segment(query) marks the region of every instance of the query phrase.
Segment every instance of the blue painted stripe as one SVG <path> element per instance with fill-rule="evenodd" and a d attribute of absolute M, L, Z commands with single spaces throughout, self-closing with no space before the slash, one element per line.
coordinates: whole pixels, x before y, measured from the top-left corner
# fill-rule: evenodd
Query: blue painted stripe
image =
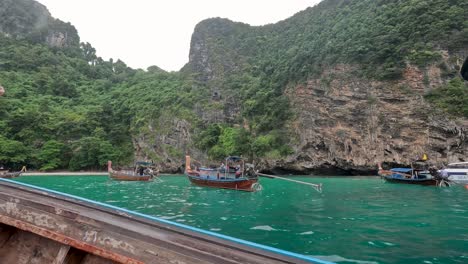
<path fill-rule="evenodd" d="M 232 237 L 190 226 L 170 221 L 156 217 L 147 215 L 133 211 L 132 211 L 100 202 L 69 194 L 64 193 L 57 191 L 44 188 L 12 180 L 0 178 L 0 181 L 3 181 L 39 190 L 64 196 L 98 205 L 103 207 L 121 211 L 127 213 L 148 219 L 159 222 L 175 226 L 203 234 L 219 238 L 233 242 L 251 247 L 268 251 L 276 253 L 282 255 L 294 258 L 313 263 L 328 264 L 333 264 L 333 262 L 326 261 L 311 257 L 288 251 L 279 249 L 264 245 Z"/>

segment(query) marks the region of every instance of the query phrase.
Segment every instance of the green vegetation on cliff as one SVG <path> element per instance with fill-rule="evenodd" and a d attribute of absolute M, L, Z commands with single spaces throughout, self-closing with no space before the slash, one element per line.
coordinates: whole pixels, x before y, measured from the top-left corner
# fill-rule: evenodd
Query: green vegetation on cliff
<path fill-rule="evenodd" d="M 439 108 L 444 110 L 454 116 L 463 116 L 464 118 L 468 118 L 468 82 L 464 82 L 461 78 L 454 78 L 447 84 L 438 89 L 431 91 L 426 97 L 427 101 L 428 100 Z"/>
<path fill-rule="evenodd" d="M 288 129 L 288 123 L 295 118 L 284 92 L 287 87 L 319 76 L 325 70 L 330 69 L 339 64 L 349 64 L 357 67 L 355 74 L 365 78 L 386 81 L 401 78 L 405 68 L 410 64 L 423 68 L 441 60 L 445 50 L 450 53 L 462 50 L 468 46 L 468 2 L 461 0 L 414 0 L 410 1 L 374 0 L 328 0 L 305 10 L 279 23 L 260 27 L 250 27 L 244 24 L 218 18 L 206 20 L 198 24 L 192 39 L 192 61 L 184 69 L 197 73 L 199 79 L 204 81 L 210 89 L 221 88 L 225 96 L 235 94 L 229 99 L 239 102 L 240 111 L 237 122 L 230 124 L 233 128 L 217 130 L 218 138 L 206 141 L 201 145 L 215 158 L 225 154 L 222 150 L 231 149 L 225 146 L 226 136 L 223 131 L 239 130 L 237 134 L 248 136 L 243 142 L 255 142 L 263 137 L 274 138 L 274 144 L 268 144 L 267 150 L 256 154 L 263 157 L 270 152 L 288 154 L 290 150 L 283 149 L 284 144 L 290 142 L 291 133 Z M 215 135 L 211 126 L 205 125 L 201 138 L 207 135 L 211 138 Z M 452 78 L 458 74 L 456 67 L 444 71 L 446 78 Z M 256 155 L 251 143 L 248 151 L 237 149 L 235 153 Z M 448 94 L 440 91 L 441 100 L 448 99 Z M 239 124 L 242 128 L 234 128 Z M 450 111 L 455 114 L 461 113 Z"/>
<path fill-rule="evenodd" d="M 326 0 L 276 24 L 256 27 L 219 18 L 202 21 L 193 34 L 190 61 L 180 73 L 166 73 L 154 65 L 146 71 L 129 69 L 121 60 L 103 61 L 89 43 L 81 43 L 74 27 L 53 18 L 43 6 L 31 0 L 8 0 L 0 2 L 0 83 L 8 91 L 0 100 L 0 163 L 12 167 L 24 165 L 38 169 L 101 169 L 109 158 L 119 164 L 128 164 L 134 159 L 136 140 L 147 138 L 147 145 L 166 144 L 151 137 L 158 133 L 162 138 L 171 133 L 172 120 L 184 120 L 189 123 L 189 133 L 193 133 L 192 144 L 183 149 L 176 149 L 173 145 L 160 148 L 169 157 L 179 161 L 185 151 L 195 148 L 204 152 L 212 158 L 221 158 L 228 155 L 242 155 L 252 158 L 268 158 L 277 159 L 291 154 L 294 141 L 290 128 L 294 115 L 293 108 L 284 93 L 287 88 L 319 76 L 325 70 L 340 64 L 357 66 L 356 74 L 366 78 L 384 80 L 398 79 L 407 65 L 412 64 L 424 68 L 441 60 L 445 51 L 452 53 L 468 47 L 468 2 L 461 0 Z M 454 115 L 467 117 L 467 84 L 455 77 L 458 68 L 443 69 L 444 79 L 454 79 L 426 96 L 428 101 Z M 149 157 L 162 160 L 162 153 L 149 153 L 150 149 L 142 152 Z"/>
<path fill-rule="evenodd" d="M 109 159 L 126 162 L 132 155 L 131 139 L 128 128 L 120 117 L 104 99 L 107 91 L 116 84 L 113 80 L 122 73 L 116 70 L 121 63 L 104 62 L 100 58 L 95 65 L 91 65 L 83 56 L 72 57 L 66 54 L 67 50 L 54 50 L 42 44 L 34 44 L 0 36 L 0 79 L 7 92 L 0 100 L 0 160 L 5 166 L 18 167 L 22 164 L 39 169 L 49 169 L 66 168 L 75 170 L 82 169 L 99 168 Z M 134 71 L 125 67 L 126 74 L 125 79 L 132 75 Z"/>
<path fill-rule="evenodd" d="M 322 73 L 323 69 L 338 63 L 359 64 L 363 68 L 363 72 L 367 77 L 380 79 L 399 78 L 407 63 L 423 66 L 441 58 L 440 49 L 455 50 L 465 47 L 468 43 L 468 2 L 461 0 L 413 0 L 409 1 L 383 0 L 331 0 L 322 2 L 314 8 L 310 8 L 297 14 L 292 18 L 271 26 L 271 33 L 265 43 L 269 43 L 265 57 L 274 59 L 267 62 L 268 65 L 280 66 L 275 68 L 289 80 L 294 79 L 298 80 Z M 279 51 L 276 56 L 270 52 Z"/>

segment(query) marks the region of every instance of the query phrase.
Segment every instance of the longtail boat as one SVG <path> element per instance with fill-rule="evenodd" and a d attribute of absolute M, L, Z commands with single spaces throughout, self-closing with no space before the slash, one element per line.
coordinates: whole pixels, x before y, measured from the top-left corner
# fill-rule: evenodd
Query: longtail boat
<path fill-rule="evenodd" d="M 17 172 L 1 171 L 0 172 L 0 178 L 9 178 L 7 179 L 19 177 L 23 172 L 21 171 Z"/>
<path fill-rule="evenodd" d="M 9 170 L 4 170 L 3 167 L 0 170 L 0 178 L 5 178 L 9 179 L 19 177 L 22 173 L 26 171 L 26 167 L 24 166 L 21 171 L 10 172 Z"/>
<path fill-rule="evenodd" d="M 114 180 L 121 181 L 151 181 L 160 174 L 155 167 L 154 164 L 146 162 L 136 162 L 135 168 L 132 170 L 112 170 L 112 162 L 108 160 L 108 169 L 109 177 Z"/>
<path fill-rule="evenodd" d="M 235 156 L 227 157 L 220 167 L 216 168 L 212 168 L 200 166 L 192 166 L 190 156 L 186 156 L 186 160 L 185 175 L 187 176 L 191 183 L 199 186 L 210 187 L 252 192 L 262 189 L 258 182 L 258 177 L 254 171 L 252 166 L 247 166 L 242 158 Z"/>
<path fill-rule="evenodd" d="M 393 183 L 413 184 L 420 185 L 434 185 L 432 186 L 440 185 L 442 182 L 436 177 L 433 174 L 427 167 L 426 161 L 419 160 L 412 163 L 410 168 L 393 168 L 389 170 L 384 170 L 379 162 L 378 167 L 378 175 L 382 177 L 385 181 Z M 443 183 L 446 184 L 446 182 Z"/>
<path fill-rule="evenodd" d="M 139 264 L 174 263 L 215 264 L 232 264 L 236 263 L 261 264 L 311 263 L 326 264 L 331 263 L 319 259 L 270 247 L 154 217 L 86 199 L 6 179 L 0 179 L 0 263 L 27 264 L 31 263 L 42 264 L 73 264 L 112 264 L 116 263 Z"/>

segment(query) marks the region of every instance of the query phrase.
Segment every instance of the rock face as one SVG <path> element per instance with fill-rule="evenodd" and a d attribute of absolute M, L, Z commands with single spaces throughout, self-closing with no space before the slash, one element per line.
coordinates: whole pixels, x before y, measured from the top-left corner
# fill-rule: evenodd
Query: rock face
<path fill-rule="evenodd" d="M 79 43 L 79 39 L 76 38 L 77 35 L 73 36 L 73 32 L 71 35 L 68 28 L 65 30 L 48 30 L 48 33 L 45 39 L 46 44 L 51 47 L 62 48 L 73 46 L 77 43 Z M 69 36 L 72 35 L 71 37 Z"/>
<path fill-rule="evenodd" d="M 244 41 L 234 36 L 243 35 L 239 33 L 251 28 L 248 24 L 233 22 L 227 19 L 217 18 L 211 18 L 203 21 L 196 25 L 191 41 L 189 58 L 189 62 L 181 71 L 190 74 L 195 74 L 195 79 L 202 85 L 193 89 L 208 89 L 207 99 L 211 104 L 209 108 L 203 107 L 199 104 L 195 104 L 194 111 L 205 123 L 231 123 L 237 118 L 240 111 L 240 104 L 236 98 L 236 94 L 231 92 L 227 92 L 224 86 L 224 82 L 231 76 L 242 72 L 248 58 L 243 49 L 239 47 L 238 43 Z"/>
<path fill-rule="evenodd" d="M 190 148 L 192 145 L 191 124 L 187 121 L 166 115 L 160 117 L 153 125 L 148 126 L 146 133 L 141 133 L 138 137 L 134 139 L 133 145 L 135 146 L 135 155 L 137 160 L 152 160 L 160 166 L 160 171 L 167 173 L 183 173 L 184 169 L 184 158 L 186 153 L 193 153 L 197 156 L 203 156 Z"/>
<path fill-rule="evenodd" d="M 378 161 L 388 166 L 406 166 L 426 153 L 434 165 L 440 166 L 444 163 L 468 160 L 468 120 L 451 118 L 430 106 L 423 98 L 426 93 L 441 86 L 454 77 L 454 73 L 467 68 L 465 61 L 468 55 L 467 47 L 458 47 L 449 51 L 439 50 L 443 59 L 437 63 L 422 68 L 408 63 L 401 79 L 392 81 L 380 81 L 361 77 L 359 65 L 341 64 L 323 69 L 322 75 L 298 85 L 289 84 L 284 94 L 290 101 L 296 117 L 290 124 L 291 135 L 296 138 L 292 146 L 294 153 L 286 158 L 277 160 L 260 159 L 258 166 L 261 170 L 279 173 L 353 175 L 376 174 Z M 197 75 L 199 81 L 207 86 L 217 98 L 221 107 L 214 109 L 194 109 L 204 122 L 210 123 L 223 122 L 233 124 L 240 111 L 240 105 L 229 103 L 236 100 L 224 100 L 226 95 L 223 84 L 227 77 L 242 70 L 244 63 L 251 55 L 238 47 L 243 40 L 238 40 L 237 45 L 229 41 L 236 33 L 236 27 L 246 27 L 221 19 L 212 19 L 199 23 L 193 35 L 190 54 L 190 62 L 184 69 Z"/>
<path fill-rule="evenodd" d="M 440 51 L 443 58 L 441 62 L 422 68 L 408 64 L 400 80 L 390 81 L 380 81 L 361 77 L 359 65 L 342 64 L 324 69 L 320 76 L 295 86 L 290 85 L 284 95 L 288 97 L 297 118 L 290 123 L 290 133 L 295 139 L 293 144 L 294 154 L 279 160 L 260 160 L 258 165 L 259 169 L 276 173 L 351 175 L 375 175 L 377 171 L 377 162 L 383 162 L 384 166 L 406 166 L 426 153 L 434 165 L 440 166 L 444 163 L 468 160 L 468 120 L 451 118 L 431 107 L 423 98 L 426 93 L 443 85 L 453 76 L 447 75 L 467 68 L 465 61 L 468 51 L 464 46 L 447 51 Z M 240 105 L 229 105 L 233 100 L 224 100 L 229 91 L 224 90 L 223 83 L 227 76 L 242 70 L 243 61 L 247 61 L 249 54 L 238 47 L 242 40 L 238 40 L 236 45 L 228 40 L 236 35 L 236 26 L 244 26 L 220 19 L 202 21 L 197 27 L 193 35 L 190 54 L 190 62 L 184 69 L 196 73 L 199 81 L 207 85 L 222 106 L 217 109 L 195 109 L 196 114 L 206 123 L 224 122 L 233 124 L 240 111 Z"/>
<path fill-rule="evenodd" d="M 295 154 L 285 160 L 269 162 L 264 169 L 275 170 L 288 170 L 303 173 L 318 173 L 367 174 L 376 172 L 376 162 L 382 162 L 394 165 L 398 164 L 405 165 L 427 153 L 431 161 L 438 165 L 447 162 L 465 160 L 468 152 L 468 121 L 463 119 L 452 120 L 437 112 L 423 101 L 424 91 L 441 84 L 440 70 L 432 66 L 423 71 L 413 66 L 408 66 L 402 80 L 391 82 L 380 82 L 356 77 L 356 68 L 348 65 L 339 65 L 323 72 L 320 78 L 308 80 L 306 84 L 289 89 L 286 93 L 298 114 L 293 126 L 300 143 L 295 146 Z M 428 81 L 424 84 L 424 76 L 430 76 Z"/>
<path fill-rule="evenodd" d="M 51 16 L 46 7 L 36 1 L 24 0 L 2 0 L 0 3 L 0 17 L 3 17 L 0 21 L 0 32 L 15 37 L 23 37 L 29 34 L 34 30 L 37 30 L 46 27 Z"/>
<path fill-rule="evenodd" d="M 408 64 L 400 80 L 390 81 L 379 81 L 359 77 L 359 66 L 341 64 L 331 68 L 324 69 L 320 77 L 308 80 L 303 84 L 292 86 L 284 91 L 298 117 L 291 124 L 291 134 L 297 138 L 293 155 L 279 160 L 261 160 L 258 165 L 260 169 L 277 173 L 355 175 L 375 174 L 377 170 L 377 162 L 383 162 L 385 166 L 407 165 L 424 154 L 428 155 L 432 164 L 439 166 L 448 162 L 464 161 L 468 159 L 468 120 L 450 118 L 430 106 L 423 98 L 426 93 L 446 83 L 452 76 L 447 76 L 441 66 L 448 72 L 460 71 L 468 50 L 461 48 L 450 52 L 442 51 L 444 61 L 422 68 Z M 220 83 L 229 72 L 236 68 L 235 58 L 221 64 L 216 62 L 216 53 L 210 47 L 209 41 L 215 35 L 219 36 L 219 32 L 206 32 L 208 25 L 197 27 L 202 30 L 193 35 L 189 66 L 198 73 L 201 81 L 212 87 L 213 83 Z M 216 112 L 199 109 L 197 113 L 206 122 L 227 122 L 239 113 L 239 107 L 227 105 L 230 100 L 220 100 L 223 109 Z M 215 70 L 216 65 L 224 65 L 221 69 Z M 216 94 L 223 97 L 223 89 Z"/>
<path fill-rule="evenodd" d="M 233 22 L 227 19 L 217 18 L 212 18 L 200 22 L 195 28 L 191 41 L 189 59 L 189 63 L 183 70 L 197 73 L 197 79 L 205 83 L 209 86 L 215 88 L 221 84 L 225 77 L 242 69 L 242 65 L 246 59 L 239 51 L 238 43 L 239 39 L 232 37 L 239 35 L 238 32 L 246 28 L 251 28 L 246 24 Z"/>
<path fill-rule="evenodd" d="M 286 158 L 278 160 L 261 160 L 258 165 L 261 170 L 277 173 L 351 175 L 375 175 L 377 168 L 377 162 L 383 162 L 384 166 L 406 166 L 424 154 L 428 155 L 432 164 L 439 166 L 448 162 L 466 161 L 468 157 L 468 120 L 450 118 L 430 106 L 423 98 L 426 93 L 446 83 L 452 76 L 445 76 L 441 66 L 452 72 L 460 71 L 468 50 L 460 49 L 449 53 L 442 50 L 443 62 L 422 68 L 408 64 L 400 80 L 390 81 L 379 81 L 359 77 L 359 66 L 343 64 L 324 70 L 320 77 L 308 80 L 303 84 L 292 86 L 285 91 L 285 96 L 289 97 L 292 109 L 297 113 L 297 118 L 291 124 L 291 133 L 298 143 L 293 146 L 294 154 Z M 193 69 L 204 77 L 200 80 L 209 84 L 216 80 L 222 80 L 227 73 L 221 69 L 222 75 L 213 70 L 215 64 L 201 35 L 194 34 L 190 58 Z M 226 112 L 231 116 L 238 115 L 239 107 L 229 107 L 226 101 L 222 100 L 224 112 L 196 111 L 207 122 L 230 122 Z M 219 94 L 223 95 L 222 88 Z"/>
<path fill-rule="evenodd" d="M 45 6 L 35 1 L 29 0 L 4 0 L 0 2 L 0 17 L 5 19 L 0 19 L 0 32 L 7 36 L 19 39 L 26 39 L 34 42 L 45 43 L 50 46 L 59 48 L 72 47 L 79 47 L 79 37 L 75 28 L 69 23 L 65 23 L 52 17 L 50 13 Z"/>

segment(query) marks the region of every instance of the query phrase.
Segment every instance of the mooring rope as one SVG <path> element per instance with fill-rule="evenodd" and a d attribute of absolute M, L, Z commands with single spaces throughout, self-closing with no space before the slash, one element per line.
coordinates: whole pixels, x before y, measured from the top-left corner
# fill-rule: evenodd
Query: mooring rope
<path fill-rule="evenodd" d="M 279 179 L 289 181 L 306 185 L 313 186 L 315 190 L 321 193 L 322 191 L 322 184 L 317 184 L 300 181 L 287 178 L 271 175 L 261 173 L 257 172 L 257 175 L 266 177 L 271 178 Z"/>

